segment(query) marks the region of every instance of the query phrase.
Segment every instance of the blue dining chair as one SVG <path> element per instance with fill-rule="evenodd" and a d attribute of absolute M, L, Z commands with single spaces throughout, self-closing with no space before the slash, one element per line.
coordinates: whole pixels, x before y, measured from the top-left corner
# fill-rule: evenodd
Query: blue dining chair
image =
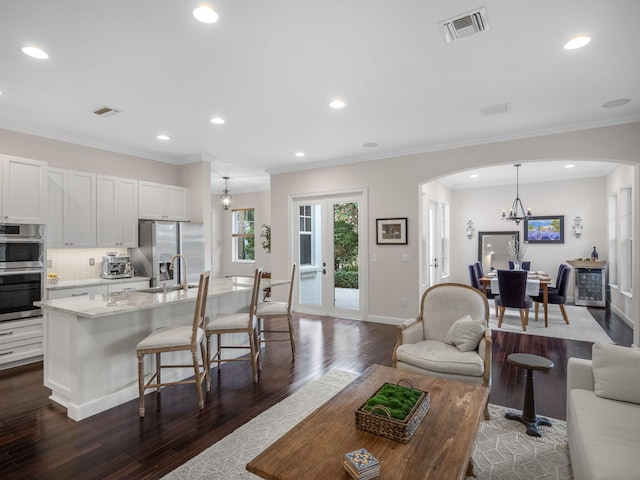
<path fill-rule="evenodd" d="M 480 262 L 477 262 L 468 266 L 470 281 L 471 286 L 483 292 L 483 288 L 480 279 L 483 276 L 482 271 L 482 266 Z M 487 286 L 486 293 L 487 299 L 494 299 L 497 295 L 491 292 L 491 286 Z M 496 305 L 496 318 L 498 315 L 498 309 Z"/>
<path fill-rule="evenodd" d="M 527 271 L 529 271 L 531 262 L 529 261 L 523 261 L 521 264 L 521 269 Z M 509 261 L 508 264 L 509 264 L 509 268 L 510 270 L 514 270 L 515 266 L 513 261 Z"/>
<path fill-rule="evenodd" d="M 549 287 L 548 296 L 548 304 L 558 304 L 564 320 L 568 325 L 570 322 L 565 307 L 567 295 L 569 280 L 571 272 L 571 268 L 565 265 L 560 274 L 557 284 L 557 290 L 553 290 Z M 535 302 L 535 320 L 538 320 L 539 305 L 543 302 L 543 296 L 541 292 L 537 295 L 531 297 L 532 301 Z M 545 327 L 548 327 L 548 316 L 545 320 Z"/>
<path fill-rule="evenodd" d="M 498 324 L 498 328 L 501 328 L 503 321 L 506 308 L 517 308 L 519 310 L 523 331 L 526 331 L 526 327 L 528 323 L 529 310 L 533 303 L 532 299 L 526 294 L 527 282 L 527 271 L 521 270 L 498 270 L 498 277 L 499 293 L 494 300 L 499 310 Z"/>

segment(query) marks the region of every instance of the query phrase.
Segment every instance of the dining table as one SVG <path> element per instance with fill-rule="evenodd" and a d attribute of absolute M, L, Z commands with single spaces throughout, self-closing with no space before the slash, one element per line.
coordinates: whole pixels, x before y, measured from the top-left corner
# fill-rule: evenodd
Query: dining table
<path fill-rule="evenodd" d="M 541 271 L 537 271 L 535 272 L 529 272 L 527 279 L 527 295 L 538 295 L 541 289 L 543 298 L 543 305 L 545 321 L 545 326 L 548 325 L 548 289 L 551 279 L 549 275 Z M 497 293 L 496 288 L 498 284 L 497 279 L 497 273 L 489 272 L 479 279 L 482 286 L 482 290 L 486 297 L 488 287 L 491 286 L 493 293 Z"/>

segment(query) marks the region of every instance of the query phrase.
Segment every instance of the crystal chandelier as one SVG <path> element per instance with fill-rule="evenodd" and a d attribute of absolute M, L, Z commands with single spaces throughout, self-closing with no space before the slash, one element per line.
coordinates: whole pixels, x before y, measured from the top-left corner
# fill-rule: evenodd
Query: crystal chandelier
<path fill-rule="evenodd" d="M 229 181 L 229 177 L 223 177 L 223 178 L 225 182 L 225 187 L 223 192 L 220 196 L 221 204 L 223 209 L 228 211 L 231 205 L 232 196 L 231 195 L 228 191 L 227 184 L 228 179 Z"/>
<path fill-rule="evenodd" d="M 503 220 L 514 221 L 518 226 L 521 220 L 530 220 L 532 216 L 531 208 L 529 206 L 525 213 L 525 211 L 519 196 L 519 168 L 522 164 L 517 164 L 513 166 L 515 166 L 517 170 L 516 197 L 513 203 L 509 214 L 507 215 L 503 208 L 502 217 Z"/>

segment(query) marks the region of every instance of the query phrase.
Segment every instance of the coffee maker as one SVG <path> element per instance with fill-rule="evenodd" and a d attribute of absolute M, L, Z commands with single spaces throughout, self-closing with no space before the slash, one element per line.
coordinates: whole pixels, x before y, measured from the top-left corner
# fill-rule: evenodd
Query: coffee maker
<path fill-rule="evenodd" d="M 102 278 L 108 279 L 123 278 L 128 278 L 133 277 L 134 271 L 129 256 L 123 255 L 111 254 L 107 253 L 107 255 L 102 257 Z"/>

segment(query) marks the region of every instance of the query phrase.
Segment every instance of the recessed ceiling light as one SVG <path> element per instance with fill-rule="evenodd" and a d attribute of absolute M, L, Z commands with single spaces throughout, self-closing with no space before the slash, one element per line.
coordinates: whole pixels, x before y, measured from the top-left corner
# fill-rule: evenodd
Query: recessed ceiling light
<path fill-rule="evenodd" d="M 299 151 L 295 153 L 295 156 L 298 157 L 305 157 L 305 153 L 300 151 Z"/>
<path fill-rule="evenodd" d="M 571 168 L 573 168 L 576 166 L 573 164 L 568 164 L 563 167 L 567 169 Z"/>
<path fill-rule="evenodd" d="M 340 109 L 344 108 L 346 104 L 345 103 L 344 101 L 337 99 L 335 100 L 333 100 L 329 105 L 331 108 L 336 109 Z"/>
<path fill-rule="evenodd" d="M 49 56 L 46 52 L 39 48 L 32 46 L 26 46 L 22 48 L 23 53 L 24 53 L 29 56 L 38 59 L 47 59 Z"/>
<path fill-rule="evenodd" d="M 226 123 L 225 120 L 219 117 L 215 117 L 211 119 L 211 123 L 218 125 L 221 125 Z"/>
<path fill-rule="evenodd" d="M 472 174 L 471 173 L 470 178 L 476 178 L 480 176 L 477 174 Z"/>
<path fill-rule="evenodd" d="M 157 135 L 156 139 L 157 138 L 159 140 L 166 141 L 170 140 L 170 137 L 166 135 L 163 134 Z"/>
<path fill-rule="evenodd" d="M 217 22 L 218 18 L 219 18 L 216 12 L 209 6 L 203 5 L 193 10 L 193 16 L 199 21 L 203 23 L 211 24 Z"/>
<path fill-rule="evenodd" d="M 621 106 L 626 104 L 630 102 L 630 99 L 624 98 L 620 98 L 622 99 L 618 99 L 607 102 L 601 106 L 604 108 L 613 108 Z"/>
<path fill-rule="evenodd" d="M 564 45 L 564 49 L 571 50 L 580 48 L 590 43 L 591 39 L 590 37 L 584 35 L 580 35 L 574 37 L 570 40 Z"/>
<path fill-rule="evenodd" d="M 366 148 L 374 148 L 378 146 L 379 144 L 375 142 L 367 142 L 369 143 L 364 143 L 362 146 Z"/>

